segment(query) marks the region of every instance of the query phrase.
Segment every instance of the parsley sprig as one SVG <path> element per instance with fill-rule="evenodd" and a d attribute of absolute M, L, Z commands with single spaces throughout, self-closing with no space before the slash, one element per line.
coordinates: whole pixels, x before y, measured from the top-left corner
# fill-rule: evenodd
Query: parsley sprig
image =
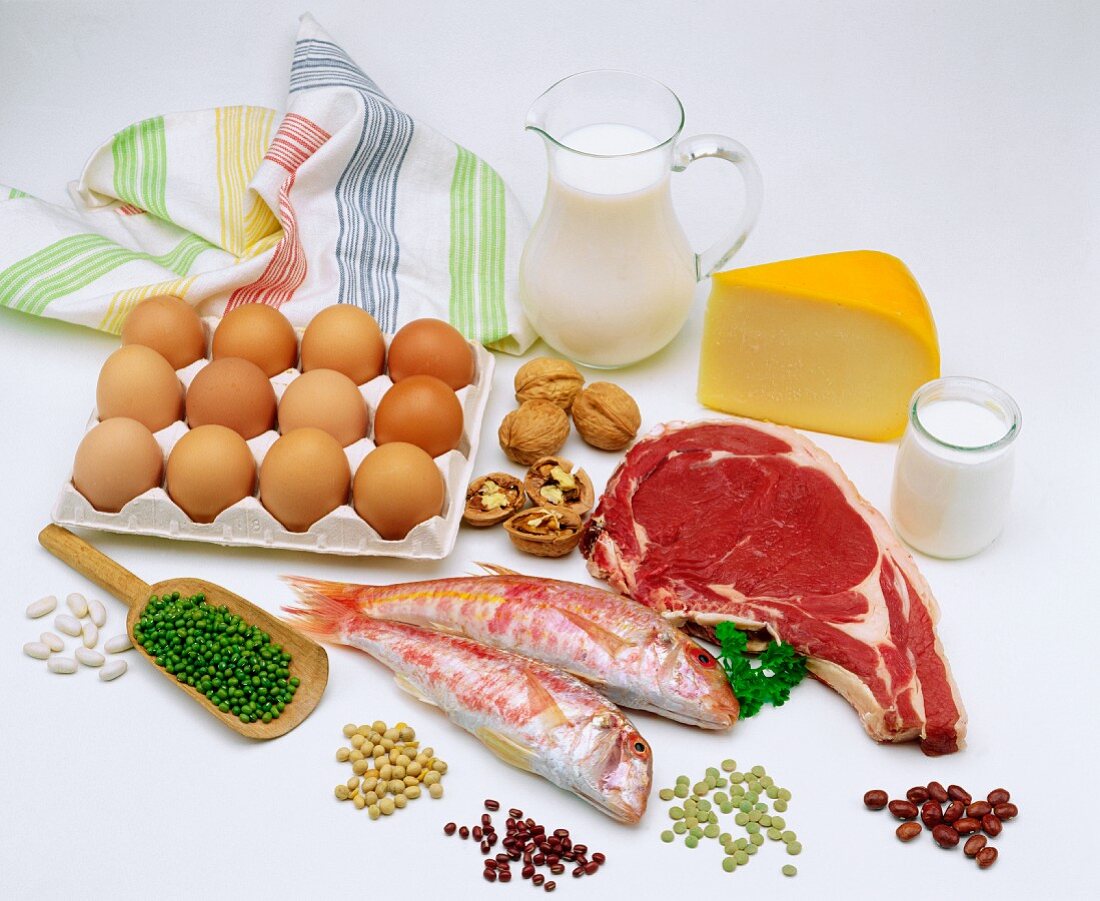
<path fill-rule="evenodd" d="M 790 644 L 777 641 L 770 643 L 760 656 L 755 667 L 746 653 L 747 641 L 746 634 L 727 621 L 716 625 L 716 636 L 721 647 L 719 661 L 740 704 L 740 719 L 755 716 L 766 702 L 778 707 L 789 699 L 790 690 L 803 679 L 807 671 L 805 658 L 797 654 Z"/>

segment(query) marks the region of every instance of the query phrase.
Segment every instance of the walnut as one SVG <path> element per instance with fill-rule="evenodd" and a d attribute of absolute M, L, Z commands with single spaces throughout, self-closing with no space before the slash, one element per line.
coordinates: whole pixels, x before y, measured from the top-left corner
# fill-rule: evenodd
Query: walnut
<path fill-rule="evenodd" d="M 592 483 L 587 473 L 564 458 L 548 456 L 535 462 L 528 470 L 524 483 L 527 495 L 536 506 L 564 507 L 583 517 L 591 510 L 594 502 L 594 491 Z"/>
<path fill-rule="evenodd" d="M 516 548 L 532 555 L 544 557 L 561 557 L 571 552 L 579 542 L 582 529 L 581 518 L 566 508 L 536 507 L 515 514 L 505 522 L 504 527 Z"/>
<path fill-rule="evenodd" d="M 502 522 L 523 508 L 526 503 L 523 484 L 515 477 L 505 473 L 496 472 L 480 477 L 471 482 L 467 490 L 463 520 L 469 525 L 476 527 L 487 527 Z"/>
<path fill-rule="evenodd" d="M 521 403 L 536 399 L 550 401 L 565 410 L 569 409 L 584 383 L 584 378 L 572 364 L 564 360 L 544 357 L 534 359 L 526 363 L 517 371 L 514 381 L 516 399 Z"/>
<path fill-rule="evenodd" d="M 595 382 L 580 392 L 574 402 L 572 409 L 573 419 L 578 431 L 585 442 L 600 449 L 612 451 L 624 449 L 636 436 L 642 421 L 639 408 L 631 396 L 619 386 L 605 382 Z"/>
<path fill-rule="evenodd" d="M 521 404 L 519 408 L 506 415 L 498 431 L 498 440 L 503 451 L 513 462 L 529 465 L 541 457 L 555 453 L 563 446 L 569 434 L 570 428 L 568 416 L 558 405 L 545 400 L 531 400 Z"/>

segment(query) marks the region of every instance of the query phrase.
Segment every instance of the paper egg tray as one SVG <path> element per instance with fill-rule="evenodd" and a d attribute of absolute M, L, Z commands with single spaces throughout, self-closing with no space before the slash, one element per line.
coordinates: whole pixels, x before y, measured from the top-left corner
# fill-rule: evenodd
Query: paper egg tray
<path fill-rule="evenodd" d="M 493 356 L 480 345 L 472 344 L 476 363 L 475 382 L 456 392 L 464 413 L 463 433 L 458 448 L 434 459 L 445 480 L 446 496 L 442 514 L 415 526 L 403 540 L 385 541 L 355 511 L 349 501 L 301 532 L 288 531 L 264 508 L 255 494 L 227 508 L 211 523 L 195 523 L 171 499 L 162 485 L 135 497 L 117 513 L 99 512 L 74 488 L 70 474 L 52 510 L 52 521 L 66 526 L 239 546 L 271 548 L 353 556 L 383 556 L 440 560 L 452 551 L 461 521 L 467 485 L 471 481 L 481 423 L 490 392 L 494 362 Z M 393 384 L 385 373 L 359 387 L 370 412 L 370 435 L 344 449 L 353 476 L 362 460 L 373 448 L 374 415 L 381 398 Z M 166 457 L 188 429 L 186 422 L 178 421 L 154 434 Z M 247 441 L 259 469 L 265 455 L 280 435 L 274 429 Z M 292 368 L 270 379 L 278 399 L 300 372 Z M 186 388 L 200 369 L 209 363 L 208 357 L 176 372 Z M 206 318 L 207 356 L 217 318 Z M 85 427 L 89 430 L 99 422 L 94 411 Z"/>

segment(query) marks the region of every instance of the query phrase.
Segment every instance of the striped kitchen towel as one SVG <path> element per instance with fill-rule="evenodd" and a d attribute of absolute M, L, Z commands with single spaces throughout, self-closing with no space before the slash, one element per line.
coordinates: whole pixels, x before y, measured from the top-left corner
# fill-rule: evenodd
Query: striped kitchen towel
<path fill-rule="evenodd" d="M 302 16 L 292 64 L 287 112 L 243 106 L 157 116 L 122 129 L 92 155 L 79 181 L 70 186 L 72 209 L 46 203 L 0 184 L 0 304 L 25 312 L 62 319 L 117 333 L 129 311 L 144 298 L 165 292 L 185 298 L 207 316 L 257 301 L 279 307 L 295 324 L 304 325 L 318 310 L 332 303 L 353 303 L 370 311 L 389 334 L 411 319 L 432 316 L 449 320 L 467 336 L 501 350 L 522 354 L 536 338 L 518 303 L 517 266 L 528 227 L 518 203 L 498 174 L 484 161 L 396 107 L 309 15 Z"/>

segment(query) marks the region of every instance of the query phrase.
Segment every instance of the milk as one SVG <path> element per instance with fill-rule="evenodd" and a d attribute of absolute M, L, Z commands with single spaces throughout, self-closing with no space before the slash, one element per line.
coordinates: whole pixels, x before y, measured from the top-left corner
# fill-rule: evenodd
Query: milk
<path fill-rule="evenodd" d="M 896 531 L 907 543 L 929 555 L 945 558 L 969 557 L 992 543 L 1001 532 L 1007 515 L 1014 468 L 1014 439 L 1019 427 L 1019 413 L 1011 399 L 999 392 L 1009 403 L 1002 405 L 991 400 L 984 392 L 968 397 L 951 391 L 922 403 L 919 391 L 910 424 L 903 438 L 896 461 L 892 498 L 892 514 Z M 938 382 L 978 381 L 942 379 Z"/>
<path fill-rule="evenodd" d="M 550 175 L 543 208 L 527 242 L 520 265 L 520 290 L 524 308 L 535 329 L 551 347 L 585 365 L 601 368 L 621 366 L 651 355 L 670 341 L 680 329 L 692 304 L 696 283 L 694 255 L 674 213 L 669 189 L 670 149 L 639 128 L 614 123 L 596 123 L 568 132 L 550 154 Z"/>

